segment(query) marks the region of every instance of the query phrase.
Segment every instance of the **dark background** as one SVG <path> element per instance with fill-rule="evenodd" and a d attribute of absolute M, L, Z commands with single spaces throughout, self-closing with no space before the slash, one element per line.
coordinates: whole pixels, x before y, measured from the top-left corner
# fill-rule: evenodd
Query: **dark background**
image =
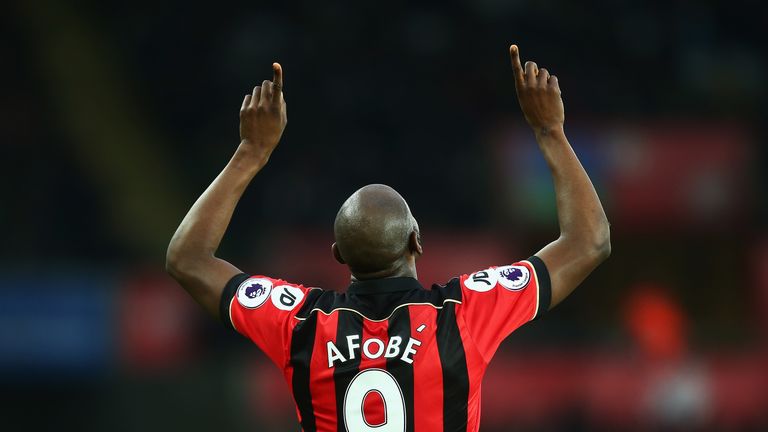
<path fill-rule="evenodd" d="M 760 1 L 642 1 L 600 2 L 530 1 L 338 2 L 114 2 L 41 0 L 11 2 L 0 6 L 0 145 L 2 247 L 0 251 L 0 373 L 2 421 L 13 430 L 294 430 L 294 414 L 280 375 L 255 348 L 207 318 L 163 272 L 165 246 L 187 209 L 228 160 L 238 143 L 237 114 L 243 95 L 271 74 L 271 61 L 283 64 L 289 122 L 281 144 L 242 200 L 219 254 L 244 270 L 342 290 L 348 273 L 330 260 L 331 224 L 341 201 L 367 183 L 388 183 L 403 194 L 421 224 L 426 249 L 419 277 L 425 285 L 488 266 L 525 258 L 558 236 L 551 180 L 517 105 L 507 49 L 516 42 L 525 60 L 532 59 L 559 77 L 566 108 L 566 131 L 597 187 L 612 225 L 613 256 L 569 299 L 542 321 L 523 328 L 503 344 L 485 382 L 483 430 L 759 430 L 768 426 L 768 319 L 768 237 L 766 233 L 765 8 Z"/>

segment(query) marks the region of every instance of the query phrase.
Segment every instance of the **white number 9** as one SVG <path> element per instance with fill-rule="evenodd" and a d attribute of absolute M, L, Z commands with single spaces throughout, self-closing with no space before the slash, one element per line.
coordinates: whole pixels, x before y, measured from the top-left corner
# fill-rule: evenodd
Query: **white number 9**
<path fill-rule="evenodd" d="M 404 432 L 406 427 L 405 404 L 401 388 L 393 376 L 387 371 L 376 368 L 360 371 L 352 380 L 347 388 L 344 401 L 344 414 L 346 430 L 352 432 Z M 376 392 L 381 396 L 384 403 L 385 415 L 383 424 L 373 426 L 367 423 L 363 410 L 363 406 L 367 395 L 372 392 Z"/>

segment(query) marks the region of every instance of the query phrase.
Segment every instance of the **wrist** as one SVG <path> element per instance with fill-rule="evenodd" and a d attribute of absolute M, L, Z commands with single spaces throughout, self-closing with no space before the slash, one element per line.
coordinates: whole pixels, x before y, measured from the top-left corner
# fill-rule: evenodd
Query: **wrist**
<path fill-rule="evenodd" d="M 232 158 L 232 160 L 238 167 L 242 168 L 259 169 L 267 163 L 270 155 L 261 149 L 256 148 L 254 145 L 243 140 L 239 145 L 235 153 Z"/>
<path fill-rule="evenodd" d="M 562 123 L 554 125 L 547 125 L 532 127 L 537 140 L 551 138 L 565 138 L 564 128 Z"/>

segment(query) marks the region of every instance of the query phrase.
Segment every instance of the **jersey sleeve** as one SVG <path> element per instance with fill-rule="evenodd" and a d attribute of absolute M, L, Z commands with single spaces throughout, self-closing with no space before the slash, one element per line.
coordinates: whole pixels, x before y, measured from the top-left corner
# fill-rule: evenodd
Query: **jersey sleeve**
<path fill-rule="evenodd" d="M 295 321 L 294 317 L 301 307 L 309 290 L 303 286 L 264 276 L 251 276 L 244 273 L 233 277 L 227 284 L 222 294 L 220 306 L 220 316 L 225 326 L 233 329 L 252 341 L 276 364 L 281 368 L 288 359 L 290 348 L 291 334 Z"/>
<path fill-rule="evenodd" d="M 522 325 L 540 316 L 549 309 L 551 296 L 550 278 L 544 262 L 535 255 L 527 260 L 517 262 L 511 265 L 492 267 L 467 275 L 463 275 L 459 278 L 462 292 L 462 315 L 472 339 L 486 361 L 490 360 L 501 342 L 511 333 Z"/>

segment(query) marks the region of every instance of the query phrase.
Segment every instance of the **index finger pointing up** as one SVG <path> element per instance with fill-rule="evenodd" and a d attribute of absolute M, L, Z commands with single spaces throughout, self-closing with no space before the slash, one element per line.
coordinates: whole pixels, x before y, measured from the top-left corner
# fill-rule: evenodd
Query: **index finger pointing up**
<path fill-rule="evenodd" d="M 273 63 L 272 68 L 273 66 L 273 82 L 279 91 L 281 91 L 283 86 L 283 73 L 281 65 L 278 63 Z"/>
<path fill-rule="evenodd" d="M 524 72 L 521 63 L 519 53 L 519 48 L 515 45 L 510 45 L 510 52 L 512 64 L 513 73 L 515 77 L 515 82 L 518 87 L 524 85 Z"/>

